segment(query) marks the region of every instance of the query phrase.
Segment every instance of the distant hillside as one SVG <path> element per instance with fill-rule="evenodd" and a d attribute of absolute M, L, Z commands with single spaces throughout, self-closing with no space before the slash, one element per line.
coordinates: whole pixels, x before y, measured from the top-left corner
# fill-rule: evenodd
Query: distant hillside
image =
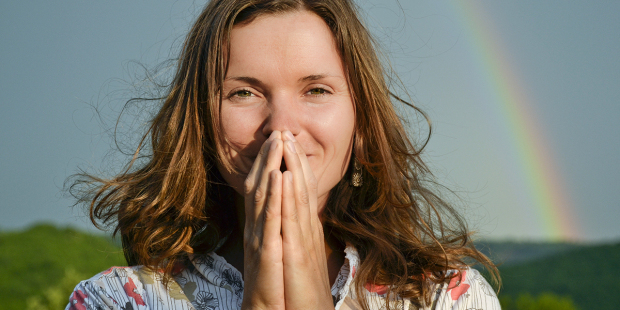
<path fill-rule="evenodd" d="M 20 232 L 0 232 L 0 309 L 45 309 L 41 305 L 45 304 L 50 309 L 62 309 L 67 302 L 71 290 L 80 280 L 88 278 L 112 266 L 125 264 L 120 248 L 108 238 L 42 224 Z M 496 262 L 504 262 L 499 268 L 504 286 L 499 296 L 511 296 L 514 301 L 525 292 L 537 297 L 546 292 L 571 298 L 583 309 L 617 309 L 620 302 L 620 264 L 620 244 L 593 246 L 559 243 L 477 242 L 479 248 L 490 256 Z"/>
<path fill-rule="evenodd" d="M 493 262 L 501 266 L 506 267 L 511 265 L 520 264 L 571 251 L 591 246 L 589 245 L 561 242 L 526 242 L 504 241 L 479 241 L 475 243 L 477 248 L 486 255 L 493 260 Z"/>
<path fill-rule="evenodd" d="M 108 238 L 87 234 L 70 229 L 62 229 L 49 225 L 41 224 L 24 231 L 16 232 L 0 232 L 0 309 L 27 309 L 27 302 L 34 296 L 40 296 L 54 294 L 63 296 L 53 298 L 62 300 L 63 306 L 68 302 L 69 292 L 82 279 L 86 279 L 114 265 L 122 265 L 126 264 L 120 248 L 112 243 Z M 62 286 L 61 290 L 49 290 Z"/>
<path fill-rule="evenodd" d="M 562 296 L 570 296 L 581 309 L 613 310 L 619 309 L 620 301 L 620 243 L 616 244 L 583 247 L 568 251 L 560 251 L 560 253 L 522 264 L 500 267 L 500 271 L 504 285 L 499 295 L 509 295 L 515 297 L 522 293 L 527 292 L 533 295 L 537 295 L 543 292 L 550 292 Z"/>

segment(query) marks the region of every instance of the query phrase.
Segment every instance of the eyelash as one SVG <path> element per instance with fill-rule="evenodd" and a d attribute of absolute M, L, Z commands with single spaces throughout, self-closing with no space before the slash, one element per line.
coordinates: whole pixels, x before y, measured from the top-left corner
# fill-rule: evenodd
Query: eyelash
<path fill-rule="evenodd" d="M 243 100 L 247 100 L 252 95 L 254 95 L 251 90 L 247 89 L 241 89 L 231 93 L 231 95 L 227 98 L 230 99 L 236 97 L 239 99 Z M 328 94 L 332 94 L 327 89 L 320 87 L 317 87 L 310 89 L 307 93 L 318 90 L 323 93 L 317 94 L 311 94 L 311 96 L 316 97 L 322 97 Z M 251 95 L 249 96 L 237 96 L 241 93 L 248 93 Z"/>
<path fill-rule="evenodd" d="M 250 96 L 254 94 L 248 89 L 242 89 L 232 92 L 230 96 L 229 97 L 230 100 L 232 97 L 236 97 L 243 100 L 247 99 L 248 97 L 252 97 Z M 251 95 L 249 96 L 237 96 L 241 93 L 248 93 Z"/>
<path fill-rule="evenodd" d="M 316 87 L 311 89 L 307 92 L 311 92 L 317 90 L 319 90 L 323 92 L 320 94 L 315 94 L 311 96 L 318 97 L 322 97 L 328 94 L 330 94 L 330 92 L 324 88 L 320 87 Z"/>

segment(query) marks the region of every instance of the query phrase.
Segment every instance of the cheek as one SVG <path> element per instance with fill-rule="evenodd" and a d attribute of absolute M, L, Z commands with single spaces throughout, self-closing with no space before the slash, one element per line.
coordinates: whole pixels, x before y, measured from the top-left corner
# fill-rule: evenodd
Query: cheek
<path fill-rule="evenodd" d="M 352 103 L 350 108 L 340 108 L 317 119 L 323 120 L 315 126 L 322 130 L 316 132 L 317 141 L 323 146 L 323 154 L 322 163 L 316 162 L 319 158 L 311 158 L 311 164 L 317 167 L 316 171 L 319 184 L 319 194 L 323 195 L 329 192 L 342 178 L 346 171 L 350 159 L 353 140 L 353 135 L 355 119 Z"/>
<path fill-rule="evenodd" d="M 232 107 L 222 107 L 222 125 L 223 133 L 231 147 L 231 155 L 239 154 L 245 156 L 255 156 L 260 148 L 260 144 L 257 143 L 257 135 L 259 132 L 261 124 L 261 118 L 260 111 L 256 111 L 249 109 L 240 109 Z"/>
<path fill-rule="evenodd" d="M 251 111 L 230 107 L 222 107 L 221 114 L 221 125 L 224 136 L 228 142 L 224 147 L 226 156 L 228 161 L 242 173 L 240 174 L 230 172 L 220 165 L 218 165 L 218 170 L 227 183 L 231 185 L 239 194 L 243 195 L 243 184 L 247 174 L 250 170 L 253 163 L 253 159 L 259 151 L 262 143 L 260 139 L 255 138 L 261 123 L 259 116 Z"/>

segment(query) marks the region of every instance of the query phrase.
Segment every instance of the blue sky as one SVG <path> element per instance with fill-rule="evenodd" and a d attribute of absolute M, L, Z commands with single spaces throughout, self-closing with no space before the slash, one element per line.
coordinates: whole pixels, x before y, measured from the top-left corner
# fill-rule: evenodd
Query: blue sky
<path fill-rule="evenodd" d="M 0 125 L 0 229 L 19 229 L 40 220 L 86 228 L 90 226 L 79 209 L 71 209 L 72 200 L 62 194 L 63 181 L 80 167 L 111 174 L 123 159 L 114 153 L 109 132 L 125 100 L 129 98 L 141 72 L 136 62 L 151 67 L 173 55 L 189 25 L 203 5 L 201 1 L 148 1 L 82 2 L 15 1 L 0 3 L 0 91 L 2 95 Z M 523 86 L 532 102 L 563 179 L 580 226 L 581 240 L 602 241 L 620 238 L 620 189 L 620 165 L 616 159 L 620 149 L 620 25 L 620 1 L 575 2 L 555 1 L 521 1 L 517 2 L 475 1 L 485 12 L 506 49 Z M 371 31 L 376 34 L 393 66 L 417 104 L 430 115 L 435 131 L 424 156 L 440 181 L 464 198 L 458 203 L 474 228 L 485 238 L 543 240 L 548 238 L 544 226 L 524 197 L 528 195 L 515 172 L 518 166 L 511 154 L 511 146 L 501 118 L 488 107 L 495 104 L 489 95 L 488 83 L 473 52 L 471 38 L 451 1 L 402 1 L 400 8 L 396 1 L 358 0 Z M 411 126 L 412 131 L 424 131 L 424 126 Z"/>

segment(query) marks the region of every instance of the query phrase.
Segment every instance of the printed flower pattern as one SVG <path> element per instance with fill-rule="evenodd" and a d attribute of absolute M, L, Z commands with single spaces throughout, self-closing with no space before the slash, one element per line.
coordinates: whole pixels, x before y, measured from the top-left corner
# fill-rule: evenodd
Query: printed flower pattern
<path fill-rule="evenodd" d="M 223 279 L 222 284 L 223 287 L 226 287 L 228 285 L 233 289 L 235 294 L 239 297 L 241 297 L 243 293 L 243 286 L 242 281 L 238 273 L 230 269 L 226 269 L 222 274 Z"/>
<path fill-rule="evenodd" d="M 200 255 L 202 256 L 198 256 L 196 260 L 198 264 L 203 265 L 208 268 L 210 269 L 214 269 L 214 262 L 215 262 L 214 258 L 209 255 Z"/>
<path fill-rule="evenodd" d="M 475 280 L 481 289 L 484 293 L 485 294 L 489 296 L 495 296 L 494 290 L 493 289 L 479 273 L 476 273 L 476 274 L 473 279 Z"/>
<path fill-rule="evenodd" d="M 136 304 L 141 305 L 146 305 L 141 295 L 137 292 L 137 288 L 132 278 L 130 276 L 127 283 L 123 286 L 124 290 L 127 295 L 135 300 Z"/>
<path fill-rule="evenodd" d="M 185 266 L 181 272 L 175 276 L 167 290 L 163 285 L 161 272 L 148 269 L 140 266 L 130 267 L 114 267 L 103 272 L 88 280 L 80 282 L 76 287 L 65 310 L 173 310 L 177 309 L 214 310 L 240 310 L 243 294 L 243 283 L 240 273 L 229 265 L 224 259 L 216 254 L 193 257 L 192 264 Z M 433 294 L 432 304 L 420 310 L 442 310 L 455 309 L 478 310 L 500 310 L 499 303 L 492 289 L 480 274 L 475 269 L 466 269 L 458 272 L 448 283 L 438 284 Z M 336 309 L 338 310 L 345 302 L 357 302 L 354 277 L 359 264 L 359 257 L 354 248 L 348 246 L 345 250 L 346 260 L 331 291 Z M 388 302 L 392 309 L 415 309 L 409 300 L 391 295 L 387 301 L 388 286 L 369 283 L 364 286 L 371 310 L 382 310 Z"/>
<path fill-rule="evenodd" d="M 127 273 L 125 269 L 129 268 L 127 267 L 111 267 L 111 268 L 103 272 L 103 275 L 105 275 L 109 278 L 122 277 L 127 277 Z"/>
<path fill-rule="evenodd" d="M 450 282 L 449 282 L 447 291 L 450 292 L 450 297 L 451 295 L 452 300 L 457 300 L 461 295 L 465 294 L 470 287 L 470 285 L 465 283 L 464 282 L 466 275 L 467 271 L 459 271 L 459 274 L 453 277 Z"/>
<path fill-rule="evenodd" d="M 196 299 L 197 310 L 213 310 L 218 307 L 219 303 L 217 299 L 213 297 L 214 296 L 210 293 L 204 292 L 199 292 Z"/>
<path fill-rule="evenodd" d="M 384 285 L 376 285 L 372 283 L 366 283 L 365 287 L 367 291 L 371 292 L 372 293 L 376 293 L 379 295 L 385 295 L 388 291 L 388 286 Z"/>
<path fill-rule="evenodd" d="M 88 296 L 81 291 L 82 290 L 77 290 L 72 293 L 72 294 L 70 298 L 69 308 L 67 309 L 74 310 L 85 310 L 87 309 L 85 305 L 85 300 Z"/>

